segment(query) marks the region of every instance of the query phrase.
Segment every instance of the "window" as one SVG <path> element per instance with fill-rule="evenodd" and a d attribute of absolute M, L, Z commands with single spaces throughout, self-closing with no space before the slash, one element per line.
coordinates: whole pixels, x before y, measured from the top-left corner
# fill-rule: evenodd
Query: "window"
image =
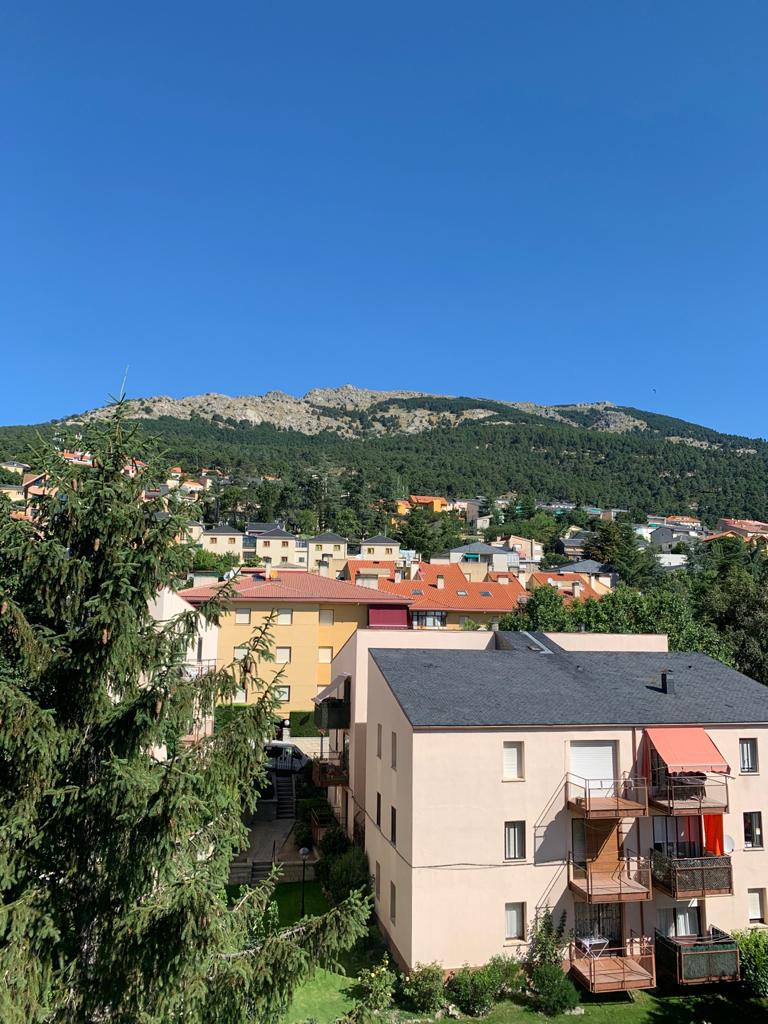
<path fill-rule="evenodd" d="M 336 551 L 340 551 L 341 549 L 341 545 L 339 544 L 334 544 L 333 546 L 333 550 Z"/>
<path fill-rule="evenodd" d="M 319 655 L 319 663 L 324 664 L 329 664 L 332 662 L 333 654 L 333 647 L 325 646 L 321 646 L 318 651 Z"/>
<path fill-rule="evenodd" d="M 391 734 L 391 768 L 396 769 L 397 767 L 397 734 L 393 731 Z"/>
<path fill-rule="evenodd" d="M 376 860 L 375 865 L 374 879 L 375 877 L 375 899 L 378 903 L 380 899 L 381 889 L 381 872 L 380 863 Z"/>
<path fill-rule="evenodd" d="M 396 888 L 394 883 L 390 881 L 390 910 L 389 914 L 392 924 L 396 923 Z"/>
<path fill-rule="evenodd" d="M 262 543 L 265 548 L 269 548 L 271 546 L 271 542 L 268 540 L 264 540 Z"/>
<path fill-rule="evenodd" d="M 237 609 L 235 615 L 235 620 L 236 624 L 250 624 L 251 620 L 251 613 L 250 609 Z"/>
<path fill-rule="evenodd" d="M 291 662 L 291 647 L 275 647 L 275 661 L 279 664 L 287 664 Z"/>
<path fill-rule="evenodd" d="M 377 758 L 381 759 L 382 753 L 382 725 L 379 723 L 377 726 Z"/>
<path fill-rule="evenodd" d="M 505 938 L 508 940 L 516 940 L 525 938 L 525 905 L 521 902 L 505 903 Z"/>
<path fill-rule="evenodd" d="M 366 553 L 369 554 L 374 554 L 374 548 L 370 547 L 369 546 L 366 550 Z"/>
<path fill-rule="evenodd" d="M 391 555 L 393 552 L 393 548 L 391 547 L 386 547 L 385 550 L 385 554 Z"/>
<path fill-rule="evenodd" d="M 753 738 L 739 739 L 740 765 L 740 771 L 743 773 L 758 773 L 757 745 L 757 740 Z"/>
<path fill-rule="evenodd" d="M 702 855 L 701 831 L 701 824 L 699 816 L 690 815 L 670 816 L 655 815 L 652 819 L 653 823 L 653 833 L 654 849 L 670 857 L 683 858 L 697 857 Z"/>
<path fill-rule="evenodd" d="M 322 544 L 316 544 L 315 546 L 315 550 L 318 551 L 322 551 Z"/>
<path fill-rule="evenodd" d="M 219 540 L 215 537 L 210 537 L 208 542 L 212 545 L 217 545 L 218 541 Z"/>
<path fill-rule="evenodd" d="M 526 855 L 525 850 L 525 821 L 505 822 L 505 859 L 510 860 L 524 860 Z"/>
<path fill-rule="evenodd" d="M 492 596 L 491 592 L 487 591 L 481 591 L 480 594 L 481 597 L 486 597 L 490 598 Z"/>
<path fill-rule="evenodd" d="M 274 689 L 275 696 L 280 703 L 288 703 L 290 700 L 290 686 L 286 685 L 277 685 Z"/>
<path fill-rule="evenodd" d="M 523 744 L 520 742 L 503 742 L 503 779 L 506 781 L 523 779 Z"/>
<path fill-rule="evenodd" d="M 382 804 L 381 795 L 378 791 L 376 797 L 376 824 L 380 829 L 381 825 L 381 812 Z"/>
<path fill-rule="evenodd" d="M 667 908 L 659 908 L 657 912 L 656 925 L 659 932 L 668 938 L 700 935 L 700 921 L 698 904 L 695 899 L 689 902 L 678 902 L 675 906 Z"/>
<path fill-rule="evenodd" d="M 764 906 L 765 898 L 763 889 L 748 889 L 749 920 L 750 924 L 764 923 L 765 919 Z"/>
<path fill-rule="evenodd" d="M 319 613 L 319 624 L 322 626 L 332 626 L 334 623 L 334 609 L 321 609 Z"/>
<path fill-rule="evenodd" d="M 444 611 L 417 611 L 413 613 L 413 624 L 415 628 L 445 628 L 447 620 L 447 613 Z"/>
<path fill-rule="evenodd" d="M 457 590 L 457 595 L 462 597 L 467 596 L 468 591 L 464 590 Z"/>
<path fill-rule="evenodd" d="M 238 646 L 234 648 L 233 655 L 233 659 L 236 661 L 240 661 L 244 660 L 249 653 L 249 649 L 248 646 Z"/>
<path fill-rule="evenodd" d="M 281 546 L 284 548 L 286 548 L 289 546 L 289 542 L 286 540 L 285 540 L 281 542 Z"/>
<path fill-rule="evenodd" d="M 757 811 L 745 812 L 743 816 L 744 826 L 744 843 L 746 848 L 759 849 L 763 848 L 762 821 L 761 812 Z"/>
<path fill-rule="evenodd" d="M 390 840 L 393 846 L 396 846 L 397 836 L 397 815 L 395 806 L 391 806 L 390 811 Z"/>
<path fill-rule="evenodd" d="M 247 698 L 246 693 L 246 688 L 238 687 L 235 691 L 233 698 L 233 704 L 242 704 L 246 703 Z"/>
<path fill-rule="evenodd" d="M 279 609 L 277 613 L 277 625 L 286 626 L 292 625 L 292 609 L 288 608 L 289 609 Z"/>
<path fill-rule="evenodd" d="M 236 538 L 232 537 L 228 539 L 228 543 L 233 546 L 236 542 Z"/>
<path fill-rule="evenodd" d="M 280 560 L 281 564 L 288 564 L 288 557 L 286 556 L 282 556 Z"/>

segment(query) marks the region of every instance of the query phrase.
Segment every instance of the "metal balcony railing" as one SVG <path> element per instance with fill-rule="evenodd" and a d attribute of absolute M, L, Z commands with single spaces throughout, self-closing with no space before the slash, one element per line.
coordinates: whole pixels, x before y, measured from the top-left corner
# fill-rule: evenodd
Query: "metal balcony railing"
<path fill-rule="evenodd" d="M 648 787 L 645 780 L 633 778 L 627 775 L 617 779 L 585 779 L 567 772 L 565 784 L 566 807 L 573 812 L 589 818 L 616 818 L 648 815 Z"/>
<path fill-rule="evenodd" d="M 650 800 L 657 807 L 672 815 L 681 814 L 723 813 L 728 811 L 728 777 L 724 775 L 693 772 L 664 776 L 652 781 L 650 788 Z"/>
<path fill-rule="evenodd" d="M 653 942 L 650 938 L 633 934 L 621 945 L 599 937 L 577 938 L 570 944 L 569 957 L 571 970 L 577 980 L 590 992 L 612 992 L 655 987 L 655 959 Z"/>
<path fill-rule="evenodd" d="M 346 754 L 341 753 L 330 753 L 314 761 L 312 767 L 312 775 L 314 784 L 319 787 L 340 786 L 347 786 L 350 779 Z"/>
<path fill-rule="evenodd" d="M 655 850 L 651 850 L 651 861 L 653 881 L 676 899 L 686 899 L 716 895 L 724 895 L 733 893 L 733 879 L 731 859 L 729 855 L 714 855 L 706 854 L 694 857 L 678 857 Z"/>
<path fill-rule="evenodd" d="M 740 967 L 738 945 L 729 934 L 712 926 L 707 933 L 702 935 L 673 937 L 666 936 L 657 930 L 655 936 L 656 960 L 660 972 L 670 977 L 678 984 L 699 984 L 712 982 L 739 981 Z"/>
<path fill-rule="evenodd" d="M 583 899 L 594 903 L 646 901 L 652 899 L 652 887 L 650 862 L 647 858 L 631 855 L 617 861 L 615 865 L 607 866 L 603 863 L 577 862 L 569 853 L 568 862 L 568 880 L 569 888 Z"/>

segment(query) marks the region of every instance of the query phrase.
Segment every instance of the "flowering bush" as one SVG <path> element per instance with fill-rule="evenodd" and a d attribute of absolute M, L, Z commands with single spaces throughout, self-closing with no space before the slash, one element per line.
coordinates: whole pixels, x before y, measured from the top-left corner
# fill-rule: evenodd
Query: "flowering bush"
<path fill-rule="evenodd" d="M 371 1010 L 385 1010 L 391 1005 L 396 979 L 396 975 L 390 967 L 389 959 L 385 953 L 380 964 L 368 969 L 361 970 L 358 976 L 358 984 L 361 991 L 360 1002 L 367 1008 Z"/>
<path fill-rule="evenodd" d="M 403 1000 L 409 1008 L 419 1013 L 431 1014 L 440 1009 L 444 1001 L 443 968 L 437 962 L 428 964 L 417 963 L 410 973 L 401 977 L 400 990 Z"/>

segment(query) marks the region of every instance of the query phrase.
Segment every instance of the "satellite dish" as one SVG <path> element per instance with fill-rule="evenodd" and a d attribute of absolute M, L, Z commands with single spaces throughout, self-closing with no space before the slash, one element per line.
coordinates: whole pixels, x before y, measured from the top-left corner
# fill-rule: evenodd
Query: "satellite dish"
<path fill-rule="evenodd" d="M 726 834 L 724 837 L 724 850 L 726 854 L 731 854 L 735 848 L 735 844 L 734 840 L 731 836 Z"/>

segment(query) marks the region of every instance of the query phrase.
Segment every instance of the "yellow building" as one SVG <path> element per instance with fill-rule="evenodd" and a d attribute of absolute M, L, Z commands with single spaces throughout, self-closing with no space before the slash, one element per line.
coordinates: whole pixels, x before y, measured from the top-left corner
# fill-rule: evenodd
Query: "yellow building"
<path fill-rule="evenodd" d="M 383 594 L 327 577 L 299 570 L 244 569 L 232 582 L 233 594 L 224 601 L 226 610 L 220 621 L 217 662 L 222 667 L 243 656 L 254 631 L 274 612 L 272 639 L 275 662 L 264 662 L 258 669 L 262 678 L 269 680 L 282 670 L 279 693 L 283 712 L 312 709 L 312 698 L 331 681 L 331 661 L 359 627 L 408 628 L 407 600 L 398 595 Z M 182 590 L 179 595 L 194 606 L 214 596 L 223 583 Z M 239 702 L 250 702 L 256 695 L 245 691 L 238 695 Z"/>
<path fill-rule="evenodd" d="M 308 539 L 307 544 L 308 559 L 307 568 L 314 572 L 326 571 L 330 576 L 337 577 L 346 564 L 348 544 L 347 539 L 331 532 L 325 532 Z"/>

